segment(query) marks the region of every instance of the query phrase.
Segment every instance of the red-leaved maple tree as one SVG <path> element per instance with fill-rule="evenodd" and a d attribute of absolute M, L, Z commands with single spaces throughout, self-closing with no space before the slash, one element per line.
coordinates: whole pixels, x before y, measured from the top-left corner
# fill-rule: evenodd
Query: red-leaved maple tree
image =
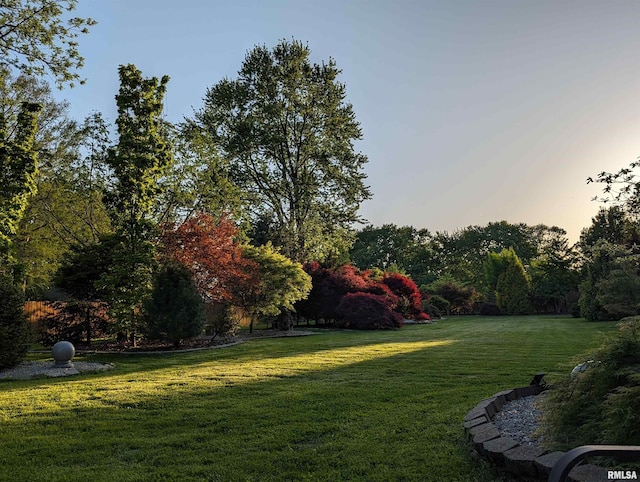
<path fill-rule="evenodd" d="M 186 266 L 205 302 L 214 303 L 233 303 L 237 301 L 240 294 L 256 290 L 258 266 L 255 262 L 243 257 L 241 248 L 237 240 L 238 230 L 231 220 L 226 216 L 217 221 L 206 213 L 199 213 L 178 226 L 166 226 L 162 236 L 163 252 L 165 256 Z"/>

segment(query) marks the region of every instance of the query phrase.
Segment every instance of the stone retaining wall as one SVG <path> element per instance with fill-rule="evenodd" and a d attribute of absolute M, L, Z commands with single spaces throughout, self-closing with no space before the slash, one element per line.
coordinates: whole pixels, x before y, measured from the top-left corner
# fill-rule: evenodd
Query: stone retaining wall
<path fill-rule="evenodd" d="M 467 413 L 463 423 L 466 437 L 477 453 L 488 460 L 497 467 L 515 476 L 520 480 L 547 480 L 554 465 L 566 452 L 550 452 L 538 447 L 529 445 L 521 445 L 511 437 L 503 436 L 492 422 L 495 416 L 507 402 L 525 397 L 538 395 L 542 390 L 541 385 L 530 385 L 500 392 L 487 399 L 483 400 Z M 567 480 L 574 482 L 594 482 L 607 480 L 607 472 L 604 468 L 590 464 L 584 464 L 576 467 L 571 471 Z"/>

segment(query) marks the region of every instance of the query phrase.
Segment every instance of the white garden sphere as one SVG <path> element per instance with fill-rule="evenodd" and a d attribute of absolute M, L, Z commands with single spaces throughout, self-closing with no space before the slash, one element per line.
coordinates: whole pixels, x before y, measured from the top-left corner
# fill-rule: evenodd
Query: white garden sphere
<path fill-rule="evenodd" d="M 75 348 L 71 342 L 65 341 L 60 341 L 53 346 L 52 350 L 52 354 L 55 361 L 55 366 L 64 368 L 73 366 L 71 361 L 75 354 Z"/>

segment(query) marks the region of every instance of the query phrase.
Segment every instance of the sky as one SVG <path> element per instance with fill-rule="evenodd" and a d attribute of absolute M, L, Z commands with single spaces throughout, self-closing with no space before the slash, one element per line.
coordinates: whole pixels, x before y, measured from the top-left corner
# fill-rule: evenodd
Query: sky
<path fill-rule="evenodd" d="M 543 224 L 564 228 L 572 242 L 577 240 L 582 228 L 589 226 L 600 205 L 590 199 L 601 194 L 602 185 L 585 183 L 587 178 L 603 171 L 615 172 L 640 157 L 640 0 L 387 0 L 261 0 L 181 0 L 80 0 L 75 14 L 97 20 L 98 24 L 78 40 L 86 63 L 81 72 L 87 84 L 56 93 L 70 102 L 70 115 L 80 120 L 93 111 L 100 111 L 112 123 L 117 115 L 114 97 L 119 87 L 117 68 L 122 64 L 134 63 L 146 77 L 170 75 L 165 104 L 165 118 L 177 123 L 200 109 L 207 89 L 225 78 L 235 79 L 247 52 L 257 45 L 274 46 L 282 39 L 303 41 L 310 47 L 312 63 L 334 58 L 364 137 L 355 143 L 356 150 L 369 157 L 365 169 L 373 197 L 361 206 L 360 215 L 376 227 L 389 223 L 451 233 L 467 226 L 505 220 L 512 223 Z"/>

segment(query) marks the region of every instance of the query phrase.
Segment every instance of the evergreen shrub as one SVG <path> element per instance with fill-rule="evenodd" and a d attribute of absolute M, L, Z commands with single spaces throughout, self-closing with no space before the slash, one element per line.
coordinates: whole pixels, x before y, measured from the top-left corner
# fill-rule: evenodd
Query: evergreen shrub
<path fill-rule="evenodd" d="M 159 269 L 154 278 L 151 296 L 145 302 L 146 326 L 146 334 L 147 338 L 165 340 L 177 345 L 183 340 L 199 335 L 203 332 L 205 317 L 203 302 L 187 268 L 177 263 L 169 263 Z"/>
<path fill-rule="evenodd" d="M 29 347 L 31 335 L 24 309 L 25 300 L 23 291 L 15 286 L 11 278 L 0 274 L 0 369 L 13 367 L 19 364 L 24 358 Z"/>
<path fill-rule="evenodd" d="M 495 303 L 486 302 L 481 305 L 480 310 L 480 315 L 485 316 L 498 316 L 502 314 L 501 310 L 500 309 Z"/>

